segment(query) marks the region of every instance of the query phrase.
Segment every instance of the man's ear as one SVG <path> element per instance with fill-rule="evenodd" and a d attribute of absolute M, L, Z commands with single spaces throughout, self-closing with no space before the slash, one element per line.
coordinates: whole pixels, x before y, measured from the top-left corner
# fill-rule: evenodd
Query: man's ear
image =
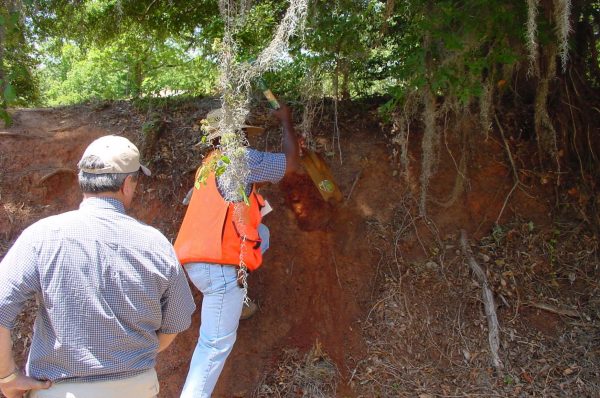
<path fill-rule="evenodd" d="M 135 183 L 134 179 L 132 175 L 128 175 L 124 181 L 121 187 L 121 192 L 124 194 L 128 194 L 130 193 L 129 190 L 133 190 Z"/>

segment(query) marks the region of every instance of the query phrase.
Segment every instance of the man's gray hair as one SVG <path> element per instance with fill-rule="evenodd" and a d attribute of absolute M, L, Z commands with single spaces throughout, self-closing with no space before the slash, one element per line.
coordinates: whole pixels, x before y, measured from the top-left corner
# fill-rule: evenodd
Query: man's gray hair
<path fill-rule="evenodd" d="M 82 159 L 81 160 L 78 165 L 79 170 L 78 177 L 79 185 L 83 193 L 92 193 L 115 192 L 119 191 L 127 177 L 131 175 L 136 181 L 138 176 L 139 171 L 131 173 L 116 173 L 94 174 L 81 171 L 82 168 L 91 169 L 101 169 L 106 166 L 96 155 L 89 155 Z"/>

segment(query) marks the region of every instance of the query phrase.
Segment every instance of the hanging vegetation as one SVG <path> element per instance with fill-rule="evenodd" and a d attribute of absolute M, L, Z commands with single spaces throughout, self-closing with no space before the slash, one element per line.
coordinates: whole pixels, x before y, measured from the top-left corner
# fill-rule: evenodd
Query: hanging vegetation
<path fill-rule="evenodd" d="M 382 111 L 392 116 L 391 143 L 401 166 L 400 175 L 407 175 L 411 160 L 406 157 L 408 141 L 419 140 L 423 153 L 419 167 L 421 213 L 426 214 L 429 180 L 435 176 L 436 144 L 442 141 L 441 117 L 448 129 L 457 130 L 463 113 L 478 114 L 482 140 L 497 132 L 493 121 L 498 114 L 500 123 L 511 123 L 503 117 L 513 111 L 525 114 L 532 127 L 521 137 L 537 144 L 536 169 L 557 185 L 566 171 L 578 171 L 590 196 L 597 190 L 587 175 L 596 175 L 600 169 L 597 161 L 600 145 L 594 138 L 599 110 L 600 71 L 598 49 L 600 6 L 599 1 L 569 0 L 473 1 L 439 0 L 378 1 L 338 0 L 295 1 L 204 0 L 198 1 L 110 0 L 87 1 L 51 0 L 37 2 L 6 0 L 3 4 L 0 32 L 2 67 L 3 80 L 2 101 L 19 99 L 21 105 L 34 104 L 37 97 L 51 105 L 99 99 L 143 98 L 177 93 L 190 96 L 222 94 L 225 113 L 223 149 L 234 161 L 237 149 L 246 145 L 234 132 L 247 115 L 252 82 L 269 71 L 277 71 L 264 76 L 272 89 L 289 99 L 300 99 L 307 124 L 314 116 L 316 107 L 325 97 L 339 101 L 379 96 L 388 100 Z M 338 119 L 332 127 L 332 141 L 341 162 L 342 125 Z M 424 127 L 425 134 L 409 134 L 409 126 Z M 240 170 L 231 175 L 232 188 L 243 174 Z M 311 127 L 302 126 L 306 135 Z"/>

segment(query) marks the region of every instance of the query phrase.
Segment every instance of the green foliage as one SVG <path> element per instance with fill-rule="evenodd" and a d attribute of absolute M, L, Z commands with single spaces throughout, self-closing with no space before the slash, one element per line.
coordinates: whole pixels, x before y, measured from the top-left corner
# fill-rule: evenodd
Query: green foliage
<path fill-rule="evenodd" d="M 237 55 L 239 61 L 246 61 L 255 59 L 262 49 L 266 47 L 270 41 L 278 25 L 279 17 L 285 10 L 285 4 L 281 2 L 273 0 L 267 0 L 256 4 L 249 12 L 238 31 L 234 33 L 234 38 L 239 44 Z"/>
<path fill-rule="evenodd" d="M 59 55 L 45 57 L 45 67 L 41 72 L 44 82 L 43 90 L 46 102 L 51 105 L 72 104 L 96 98 L 105 99 L 138 98 L 144 96 L 154 96 L 161 95 L 161 91 L 169 93 L 184 92 L 189 95 L 202 95 L 210 93 L 216 79 L 216 67 L 198 53 L 190 52 L 181 42 L 171 39 L 159 44 L 142 33 L 131 33 L 102 48 L 92 47 L 85 51 L 74 43 L 68 42 L 58 46 Z M 53 43 L 47 43 L 48 48 L 57 46 Z"/>
<path fill-rule="evenodd" d="M 160 130 L 161 122 L 161 118 L 160 114 L 156 113 L 153 113 L 149 119 L 144 123 L 143 124 L 141 129 L 143 134 L 147 137 L 155 134 Z"/>
<path fill-rule="evenodd" d="M 507 2 L 499 0 L 475 0 L 467 2 L 455 0 L 409 0 L 402 2 L 383 2 L 379 0 L 315 0 L 311 5 L 304 34 L 292 40 L 290 51 L 271 67 L 275 72 L 265 78 L 273 91 L 287 98 L 298 98 L 303 91 L 303 79 L 310 75 L 328 96 L 336 90 L 341 97 L 358 97 L 376 94 L 390 95 L 392 106 L 402 104 L 408 92 L 430 88 L 436 95 L 454 99 L 466 106 L 482 93 L 484 84 L 505 78 L 506 70 L 519 65 L 526 57 L 525 45 L 526 2 Z M 166 89 L 191 95 L 214 94 L 217 81 L 217 62 L 224 26 L 216 0 L 179 1 L 133 0 L 44 0 L 24 2 L 16 12 L 4 10 L 0 17 L 0 25 L 8 32 L 1 65 L 6 75 L 5 84 L 13 86 L 16 104 L 34 104 L 40 97 L 38 87 L 42 90 L 44 102 L 49 105 L 70 104 L 97 98 L 104 99 L 138 98 L 157 94 Z M 237 62 L 254 59 L 271 39 L 290 2 L 281 0 L 265 0 L 255 3 L 234 31 Z M 551 20 L 540 12 L 538 24 L 540 46 L 557 38 Z M 594 1 L 580 6 L 583 15 L 589 15 L 591 24 L 597 23 L 598 2 Z M 594 80 L 598 59 L 589 61 L 589 79 Z M 36 68 L 39 54 L 40 69 L 33 73 Z M 594 51 L 600 50 L 596 40 Z"/>
<path fill-rule="evenodd" d="M 75 41 L 82 46 L 107 44 L 132 31 L 140 31 L 161 41 L 173 36 L 179 36 L 193 42 L 196 37 L 196 30 L 200 27 L 215 36 L 221 28 L 218 18 L 217 0 L 178 0 L 178 2 L 149 0 L 44 0 L 32 2 L 25 6 L 39 37 L 57 37 Z"/>
<path fill-rule="evenodd" d="M 336 80 L 338 94 L 345 97 L 392 93 L 396 102 L 406 87 L 431 86 L 437 94 L 457 96 L 464 104 L 481 93 L 481 78 L 499 71 L 498 65 L 515 63 L 521 57 L 508 46 L 523 32 L 523 20 L 515 17 L 524 13 L 524 6 L 508 5 L 500 1 L 473 1 L 465 5 L 453 0 L 431 2 L 412 0 L 390 11 L 378 0 L 319 0 L 313 4 L 304 35 L 293 42 L 289 54 L 283 54 L 279 63 L 272 65 L 276 72 L 269 82 L 275 91 L 289 98 L 300 95 L 303 76 L 316 76 L 326 93 L 333 94 Z M 164 89 L 195 94 L 209 94 L 216 84 L 216 57 L 223 28 L 215 1 L 179 2 L 174 6 L 161 1 L 101 0 L 78 2 L 50 0 L 27 8 L 37 35 L 47 40 L 41 42 L 44 66 L 40 73 L 45 102 L 52 105 L 85 101 L 93 98 L 112 99 L 154 95 Z M 234 33 L 239 46 L 236 54 L 240 61 L 252 59 L 270 40 L 287 5 L 285 1 L 269 0 L 257 3 Z M 424 46 L 426 36 L 431 44 Z"/>
<path fill-rule="evenodd" d="M 502 245 L 507 231 L 501 226 L 497 224 L 493 226 L 492 234 L 492 238 L 493 238 L 496 245 Z"/>
<path fill-rule="evenodd" d="M 208 161 L 204 162 L 197 172 L 194 184 L 195 189 L 200 189 L 201 185 L 206 185 L 207 180 L 211 173 L 214 173 L 215 178 L 222 176 L 227 170 L 227 168 L 231 166 L 232 162 L 230 158 L 226 155 L 221 153 L 216 153 L 209 158 Z M 246 205 L 250 205 L 249 199 L 242 184 L 237 189 L 237 195 Z"/>
<path fill-rule="evenodd" d="M 29 32 L 23 21 L 23 17 L 17 4 L 12 2 L 4 2 L 0 8 L 0 117 L 8 126 L 12 122 L 6 108 L 13 105 L 22 106 L 30 103 L 34 104 L 38 102 L 38 92 L 36 80 L 31 71 L 35 68 L 35 61 L 32 55 L 34 50 L 28 43 Z"/>
<path fill-rule="evenodd" d="M 508 374 L 506 374 L 503 380 L 505 385 L 511 385 L 515 384 L 515 379 L 512 375 Z"/>
<path fill-rule="evenodd" d="M 50 105 L 71 104 L 96 98 L 106 99 L 138 98 L 143 96 L 184 92 L 189 95 L 200 95 L 210 93 L 214 90 L 217 71 L 211 49 L 212 37 L 217 37 L 222 31 L 222 24 L 219 19 L 216 0 L 171 2 L 148 0 L 89 0 L 85 1 L 48 0 L 24 5 L 36 35 L 37 44 L 41 49 L 42 68 L 39 73 L 45 103 Z"/>
<path fill-rule="evenodd" d="M 525 11 L 524 4 L 508 4 L 500 0 L 484 1 L 458 2 L 454 0 L 443 0 L 438 2 L 411 1 L 407 13 L 397 13 L 392 17 L 389 30 L 390 34 L 385 39 L 392 51 L 385 54 L 385 58 L 376 60 L 380 64 L 384 62 L 391 65 L 393 74 L 406 85 L 420 88 L 428 86 L 438 95 L 453 96 L 465 104 L 480 95 L 483 83 L 486 79 L 499 80 L 503 65 L 513 65 L 523 57 L 522 50 L 509 44 L 522 41 Z M 400 35 L 391 35 L 396 32 Z M 396 62 L 390 60 L 402 60 Z"/>

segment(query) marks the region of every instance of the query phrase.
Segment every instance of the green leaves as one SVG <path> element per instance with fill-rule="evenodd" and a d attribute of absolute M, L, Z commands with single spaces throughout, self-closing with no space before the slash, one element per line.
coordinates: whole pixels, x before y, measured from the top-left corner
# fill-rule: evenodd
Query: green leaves
<path fill-rule="evenodd" d="M 238 189 L 238 193 L 239 197 L 241 197 L 246 205 L 250 207 L 250 203 L 245 191 L 245 189 L 243 186 L 239 186 Z"/>
<path fill-rule="evenodd" d="M 210 173 L 214 172 L 215 178 L 221 176 L 227 169 L 227 167 L 231 166 L 231 159 L 225 155 L 213 156 L 201 166 L 197 174 L 197 177 L 194 183 L 195 189 L 200 189 L 201 185 L 205 185 Z M 240 185 L 237 189 L 238 197 L 242 199 L 246 205 L 250 205 L 249 199 L 246 194 L 244 185 Z"/>
<path fill-rule="evenodd" d="M 431 87 L 442 96 L 454 96 L 464 102 L 478 96 L 480 82 L 497 80 L 502 67 L 518 65 L 522 55 L 522 42 L 527 11 L 525 1 L 516 2 L 473 0 L 468 2 L 453 0 L 409 0 L 402 2 L 383 2 L 379 0 L 314 0 L 303 36 L 293 38 L 288 52 L 272 68 L 277 71 L 267 81 L 274 91 L 289 99 L 299 97 L 303 92 L 302 81 L 309 74 L 326 97 L 334 92 L 334 74 L 339 78 L 337 87 L 347 96 L 357 97 L 375 94 L 391 95 L 400 101 L 398 91 Z M 19 83 L 9 79 L 15 89 L 17 101 L 32 102 L 38 97 L 36 77 L 40 77 L 45 103 L 52 105 L 77 103 L 95 98 L 114 99 L 151 96 L 177 92 L 193 95 L 213 94 L 216 85 L 224 22 L 220 17 L 216 0 L 161 2 L 150 0 L 85 0 L 74 2 L 21 0 L 25 14 L 0 12 L 0 25 L 7 33 L 4 72 L 8 73 L 22 67 L 30 73 L 20 73 Z M 255 57 L 271 39 L 290 1 L 282 0 L 256 1 L 234 32 L 239 47 L 235 56 L 241 61 Z M 540 25 L 540 42 L 552 40 L 552 26 Z M 41 53 L 38 66 L 32 56 Z"/>
<path fill-rule="evenodd" d="M 6 110 L 1 108 L 0 109 L 0 119 L 2 119 L 7 127 L 10 127 L 12 124 L 12 120 L 10 116 Z"/>
<path fill-rule="evenodd" d="M 12 104 L 16 99 L 16 92 L 14 88 L 11 84 L 8 84 L 4 89 L 3 95 L 5 103 L 8 105 Z"/>
<path fill-rule="evenodd" d="M 228 165 L 230 165 L 230 159 L 226 155 L 222 155 L 218 161 L 217 161 L 214 169 L 215 173 L 215 176 L 218 177 L 222 175 L 226 170 Z"/>
<path fill-rule="evenodd" d="M 73 42 L 46 41 L 42 47 L 46 52 L 43 61 L 46 66 L 41 73 L 44 84 L 43 88 L 47 103 L 51 105 L 72 104 L 94 99 L 119 99 L 178 94 L 195 95 L 206 95 L 213 87 L 216 80 L 216 65 L 199 53 L 191 53 L 186 43 L 180 40 L 172 39 L 162 42 L 144 35 L 142 31 L 132 29 L 125 35 L 111 43 L 102 47 L 96 46 L 85 48 Z"/>

